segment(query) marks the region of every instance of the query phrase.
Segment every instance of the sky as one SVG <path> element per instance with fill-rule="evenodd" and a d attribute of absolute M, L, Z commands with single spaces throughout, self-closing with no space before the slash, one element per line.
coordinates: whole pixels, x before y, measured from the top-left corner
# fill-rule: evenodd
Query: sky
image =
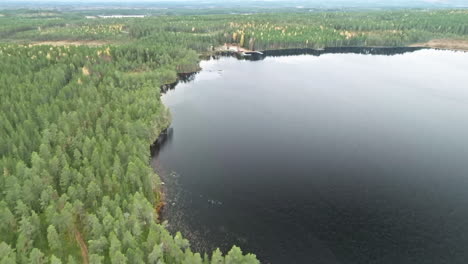
<path fill-rule="evenodd" d="M 231 4 L 235 4 L 239 5 L 244 4 L 254 4 L 259 3 L 274 2 L 290 6 L 300 6 L 313 7 L 321 5 L 334 6 L 363 6 L 367 7 L 380 6 L 399 6 L 403 7 L 410 6 L 433 6 L 456 7 L 468 7 L 468 0 L 226 0 L 146 0 L 0 0 L 0 7 L 2 2 L 5 3 L 25 3 L 29 4 L 44 3 L 62 3 L 76 5 L 80 5 L 90 3 L 119 3 L 127 5 L 131 5 L 133 3 L 152 3 L 156 4 L 160 3 L 171 4 L 169 3 L 180 4 L 184 2 L 195 5 L 211 4 L 212 5 L 221 5 L 225 6 Z"/>
<path fill-rule="evenodd" d="M 162 2 L 204 2 L 199 0 L 6 0 L 9 2 L 68 2 L 72 2 L 76 3 L 80 2 L 84 3 L 91 2 L 127 2 L 125 3 L 134 2 L 155 2 L 153 3 Z M 412 3 L 410 2 L 417 3 L 425 2 L 434 3 L 457 4 L 460 3 L 468 3 L 468 0 L 405 0 L 405 2 Z M 341 0 L 335 2 L 367 2 L 372 3 L 370 2 L 388 3 L 390 4 L 397 1 L 393 0 L 357 0 L 359 1 L 353 0 Z M 288 2 L 285 0 L 242 0 L 242 2 L 248 2 L 252 3 L 257 2 Z M 312 0 L 304 0 L 300 2 L 308 2 L 312 3 L 317 2 L 322 2 L 324 1 Z M 238 0 L 231 2 L 240 2 Z M 215 1 L 208 1 L 211 2 L 217 2 Z"/>

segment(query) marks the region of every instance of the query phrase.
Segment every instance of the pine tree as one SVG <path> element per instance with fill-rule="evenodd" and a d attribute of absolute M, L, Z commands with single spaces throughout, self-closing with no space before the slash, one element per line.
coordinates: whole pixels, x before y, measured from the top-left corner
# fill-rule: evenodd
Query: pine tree
<path fill-rule="evenodd" d="M 47 239 L 49 247 L 53 252 L 59 252 L 62 245 L 58 234 L 54 226 L 53 225 L 49 225 L 49 226 L 47 229 Z"/>
<path fill-rule="evenodd" d="M 35 248 L 31 251 L 29 259 L 29 263 L 34 264 L 45 264 L 46 262 L 44 254 L 39 250 L 39 249 Z"/>

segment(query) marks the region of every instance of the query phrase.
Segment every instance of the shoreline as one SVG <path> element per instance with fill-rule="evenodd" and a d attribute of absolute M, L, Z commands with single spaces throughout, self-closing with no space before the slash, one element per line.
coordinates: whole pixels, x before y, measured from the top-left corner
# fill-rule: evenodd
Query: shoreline
<path fill-rule="evenodd" d="M 156 203 L 154 205 L 155 211 L 156 209 L 158 223 L 162 223 L 164 220 L 162 216 L 164 208 L 166 204 L 166 193 L 168 192 L 165 186 L 165 181 L 163 173 L 159 173 L 153 164 L 150 162 L 150 166 L 157 177 L 159 181 L 160 188 L 157 190 L 155 192 Z M 171 124 L 169 120 L 167 127 L 160 132 L 157 138 L 150 146 L 150 153 L 151 161 L 158 153 L 160 148 L 172 131 L 170 128 Z M 162 88 L 164 86 L 161 86 L 161 90 Z"/>
<path fill-rule="evenodd" d="M 240 47 L 238 45 L 232 44 L 220 46 L 211 51 L 199 53 L 200 56 L 208 56 L 216 54 L 233 54 L 245 52 L 251 52 L 258 51 L 263 52 L 267 51 L 269 52 L 273 51 L 277 52 L 287 50 L 301 49 L 303 50 L 320 51 L 328 49 L 363 48 L 387 49 L 394 48 L 429 48 L 458 51 L 468 51 L 468 39 L 434 39 L 424 42 L 417 42 L 404 46 L 332 46 L 320 48 L 287 48 L 271 49 L 259 50 L 255 49 L 251 50 L 246 48 Z M 39 45 L 64 46 L 85 46 L 96 47 L 106 45 L 123 45 L 121 43 L 103 40 L 52 40 L 48 41 L 38 41 L 26 43 L 14 43 L 0 42 L 4 44 L 14 44 L 23 45 L 30 44 L 34 46 Z"/>
<path fill-rule="evenodd" d="M 255 49 L 251 50 L 232 44 L 220 46 L 211 51 L 203 52 L 199 53 L 200 57 L 219 55 L 233 55 L 240 54 L 244 52 L 253 52 L 257 51 L 264 52 L 273 52 L 278 53 L 290 50 L 307 50 L 313 52 L 318 52 L 329 49 L 347 49 L 351 48 L 372 49 L 384 49 L 407 48 L 428 48 L 444 50 L 459 51 L 468 52 L 468 39 L 433 39 L 426 42 L 419 42 L 402 46 L 338 46 L 332 47 L 332 46 L 321 48 L 287 48 L 271 49 L 259 50 Z M 53 40 L 51 41 L 42 41 L 30 42 L 29 44 L 34 46 L 39 45 L 64 46 L 84 46 L 97 47 L 105 45 L 123 45 L 120 43 L 103 40 Z M 12 44 L 26 45 L 29 43 L 14 43 Z M 3 44 L 11 44 L 13 43 L 0 42 Z M 191 74 L 189 72 L 185 74 Z"/>
<path fill-rule="evenodd" d="M 299 55 L 307 55 L 320 56 L 326 54 L 345 54 L 343 53 L 358 54 L 383 55 L 393 55 L 402 54 L 408 52 L 412 52 L 424 49 L 430 49 L 429 47 L 413 46 L 415 47 L 403 46 L 389 46 L 391 47 L 383 46 L 343 46 L 341 47 L 326 47 L 322 49 L 302 48 L 288 48 L 282 49 L 260 50 L 256 53 L 252 54 L 246 56 L 243 52 L 229 51 L 215 51 L 211 53 L 206 53 L 201 55 L 201 59 L 207 60 L 214 56 L 227 56 L 236 57 L 237 59 L 254 60 L 260 60 L 269 57 L 294 56 Z"/>
<path fill-rule="evenodd" d="M 309 51 L 313 53 L 323 52 L 329 50 L 363 49 L 387 50 L 394 49 L 423 49 L 428 48 L 445 50 L 460 51 L 468 51 L 468 40 L 454 39 L 433 39 L 426 42 L 420 42 L 406 45 L 398 46 L 331 46 L 320 48 L 290 48 L 268 49 L 261 50 L 253 49 L 255 50 L 250 50 L 231 44 L 227 45 L 231 48 L 225 49 L 226 45 L 217 48 L 211 52 L 208 52 L 200 55 L 210 56 L 214 54 L 217 55 L 229 54 L 231 55 L 240 54 L 244 52 L 253 52 L 258 51 L 264 53 L 280 53 L 295 50 Z"/>

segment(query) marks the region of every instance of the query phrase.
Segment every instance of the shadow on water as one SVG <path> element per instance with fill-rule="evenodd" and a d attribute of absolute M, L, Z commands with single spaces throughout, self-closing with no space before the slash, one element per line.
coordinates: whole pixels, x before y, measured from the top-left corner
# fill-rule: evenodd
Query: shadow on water
<path fill-rule="evenodd" d="M 163 130 L 156 140 L 150 147 L 150 151 L 151 157 L 155 157 L 164 146 L 167 142 L 168 143 L 172 141 L 173 131 L 173 127 L 169 127 Z M 190 82 L 194 80 L 199 71 L 195 72 L 187 73 L 177 73 L 177 81 L 169 84 L 165 84 L 160 87 L 162 95 L 170 90 L 174 90 L 176 86 L 180 83 L 186 83 Z"/>
<path fill-rule="evenodd" d="M 352 54 L 375 55 L 379 55 L 390 56 L 413 52 L 418 50 L 427 49 L 423 47 L 329 47 L 322 49 L 315 49 L 305 48 L 289 49 L 267 50 L 262 51 L 258 53 L 249 54 L 249 56 L 244 56 L 240 53 L 229 51 L 218 52 L 215 56 L 208 57 L 208 59 L 216 59 L 223 56 L 230 56 L 235 57 L 241 60 L 245 60 L 256 61 L 265 59 L 267 57 L 294 56 L 299 55 L 308 55 L 319 56 L 327 54 Z"/>
<path fill-rule="evenodd" d="M 262 52 L 267 56 L 283 56 L 306 55 L 310 55 L 319 56 L 327 54 L 352 54 L 375 55 L 383 55 L 390 56 L 413 52 L 426 48 L 416 47 L 329 47 L 320 50 L 310 49 L 296 49 L 274 50 L 266 50 Z"/>
<path fill-rule="evenodd" d="M 163 185 L 162 190 L 164 193 L 164 197 L 163 201 L 164 205 L 159 212 L 159 219 L 166 227 L 170 233 L 175 234 L 179 231 L 183 233 L 184 237 L 190 241 L 190 245 L 193 250 L 200 251 L 211 251 L 210 245 L 209 241 L 204 239 L 206 235 L 198 230 L 194 230 L 186 221 L 187 215 L 186 216 L 187 207 L 191 205 L 190 201 L 187 201 L 187 197 L 193 197 L 193 192 L 182 187 L 180 180 L 181 175 L 175 171 L 169 170 L 156 158 L 167 146 L 169 149 L 173 139 L 174 130 L 171 126 L 162 132 L 156 141 L 152 144 L 150 148 L 152 159 L 151 165 L 154 170 L 159 176 Z"/>
<path fill-rule="evenodd" d="M 177 81 L 173 82 L 174 83 L 165 84 L 161 86 L 161 91 L 163 94 L 170 90 L 172 90 L 180 83 L 187 83 L 194 80 L 194 79 L 196 75 L 199 71 L 195 71 L 197 72 L 183 73 L 178 73 L 177 76 Z"/>
<path fill-rule="evenodd" d="M 174 128 L 170 127 L 161 132 L 161 133 L 158 138 L 150 147 L 150 152 L 152 157 L 156 156 L 164 147 L 166 144 L 171 142 L 173 137 L 173 129 Z"/>

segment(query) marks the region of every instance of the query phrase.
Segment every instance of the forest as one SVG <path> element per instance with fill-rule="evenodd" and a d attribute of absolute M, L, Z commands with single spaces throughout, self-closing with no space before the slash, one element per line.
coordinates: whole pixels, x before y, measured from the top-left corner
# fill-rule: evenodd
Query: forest
<path fill-rule="evenodd" d="M 247 263 L 258 263 L 254 255 L 244 255 L 236 246 L 224 256 L 219 250 L 208 255 L 191 252 L 188 241 L 179 234 L 171 235 L 159 221 L 156 206 L 160 202 L 161 181 L 149 165 L 149 147 L 170 122 L 170 115 L 159 99 L 161 84 L 175 81 L 176 72 L 196 67 L 199 58 L 194 51 L 171 45 L 145 46 L 92 47 L 80 46 L 60 47 L 4 44 L 0 46 L 0 96 L 1 100 L 0 127 L 0 166 L 2 170 L 0 181 L 0 263 Z"/>
<path fill-rule="evenodd" d="M 160 220 L 156 208 L 161 202 L 161 180 L 149 166 L 150 146 L 170 123 L 170 113 L 160 101 L 160 86 L 177 81 L 177 74 L 198 71 L 199 55 L 214 52 L 218 46 L 228 43 L 254 50 L 356 46 L 404 46 L 433 39 L 468 39 L 468 10 L 415 10 L 290 13 L 184 15 L 149 15 L 144 18 L 98 18 L 95 11 L 65 12 L 53 10 L 0 10 L 0 169 L 0 263 L 239 263 L 260 263 L 254 254 L 245 254 L 236 245 L 228 252 L 192 252 L 190 244 L 180 233 L 170 234 Z"/>
<path fill-rule="evenodd" d="M 457 10 L 401 10 L 379 11 L 344 11 L 283 13 L 245 14 L 179 15 L 148 15 L 144 18 L 99 18 L 95 12 L 87 12 L 29 11 L 7 10 L 0 13 L 0 36 L 2 42 L 27 44 L 31 42 L 38 43 L 49 41 L 93 41 L 102 44 L 143 43 L 150 45 L 157 42 L 176 43 L 199 52 L 205 52 L 225 43 L 235 44 L 253 50 L 263 50 L 293 48 L 309 48 L 318 49 L 326 47 L 359 46 L 404 46 L 436 39 L 467 39 L 468 31 L 468 11 L 464 9 Z M 123 14 L 128 14 L 128 12 L 118 10 Z"/>

